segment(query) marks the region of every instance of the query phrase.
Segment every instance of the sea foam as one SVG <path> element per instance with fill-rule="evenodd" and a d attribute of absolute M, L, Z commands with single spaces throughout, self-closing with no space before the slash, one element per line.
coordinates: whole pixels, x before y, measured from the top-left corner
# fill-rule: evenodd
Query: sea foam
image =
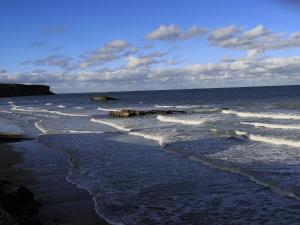
<path fill-rule="evenodd" d="M 279 113 L 278 114 L 272 113 L 260 113 L 246 112 L 242 112 L 230 110 L 222 110 L 222 113 L 225 114 L 232 114 L 236 115 L 240 117 L 249 118 L 261 118 L 278 119 L 287 119 L 300 120 L 300 115 L 289 114 L 285 114 Z"/>
<path fill-rule="evenodd" d="M 164 146 L 166 142 L 165 138 L 162 136 L 147 134 L 139 132 L 129 132 L 130 136 L 131 135 L 142 137 L 146 139 L 155 141 L 159 143 L 159 145 Z"/>
<path fill-rule="evenodd" d="M 34 124 L 36 128 L 44 134 L 48 132 L 47 131 L 44 127 L 42 127 L 41 123 L 42 121 L 41 120 L 35 123 Z"/>
<path fill-rule="evenodd" d="M 194 120 L 182 119 L 174 117 L 164 116 L 159 115 L 158 117 L 157 115 L 157 119 L 163 122 L 178 123 L 178 124 L 191 125 L 200 125 L 206 122 L 207 121 L 203 119 L 201 120 Z"/>
<path fill-rule="evenodd" d="M 94 122 L 110 126 L 122 131 L 129 132 L 131 131 L 131 129 L 118 125 L 114 123 L 98 119 L 93 118 L 92 117 L 91 122 Z"/>
<path fill-rule="evenodd" d="M 300 130 L 300 125 L 297 126 L 293 125 L 276 124 L 257 123 L 245 122 L 241 122 L 241 124 L 249 125 L 260 128 L 260 127 L 264 128 L 277 129 L 287 129 L 296 130 Z"/>

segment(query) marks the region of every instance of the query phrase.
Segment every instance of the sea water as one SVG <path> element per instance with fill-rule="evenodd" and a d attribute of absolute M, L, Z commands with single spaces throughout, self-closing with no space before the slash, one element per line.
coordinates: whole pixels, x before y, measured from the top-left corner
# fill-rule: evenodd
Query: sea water
<path fill-rule="evenodd" d="M 95 102 L 90 101 L 90 97 L 99 94 L 64 94 L 53 96 L 38 96 L 11 98 L 1 98 L 0 103 L 0 124 L 8 130 L 17 127 L 29 136 L 37 138 L 40 143 L 53 149 L 65 152 L 72 160 L 67 180 L 88 191 L 95 202 L 95 209 L 100 216 L 113 224 L 295 224 L 299 224 L 300 186 L 300 86 L 274 87 L 157 91 L 112 93 L 105 94 L 120 99 L 119 101 Z M 109 117 L 108 112 L 124 109 L 144 110 L 156 109 L 169 110 L 185 110 L 185 114 L 156 115 L 122 118 Z"/>

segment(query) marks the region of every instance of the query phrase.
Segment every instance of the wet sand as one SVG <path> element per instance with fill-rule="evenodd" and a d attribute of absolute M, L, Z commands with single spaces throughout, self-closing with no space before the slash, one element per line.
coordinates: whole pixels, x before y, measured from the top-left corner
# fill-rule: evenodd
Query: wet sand
<path fill-rule="evenodd" d="M 73 184 L 66 181 L 66 177 L 70 167 L 67 162 L 67 157 L 56 151 L 48 148 L 38 149 L 41 145 L 33 141 L 16 143 L 22 148 L 16 147 L 16 144 L 0 144 L 0 176 L 15 184 L 24 186 L 34 193 L 36 200 L 44 204 L 40 209 L 39 217 L 44 224 L 48 224 L 91 225 L 106 225 L 108 224 L 97 215 L 94 209 L 94 203 L 90 194 L 85 190 L 79 189 Z M 35 146 L 30 150 L 25 150 L 24 145 Z"/>

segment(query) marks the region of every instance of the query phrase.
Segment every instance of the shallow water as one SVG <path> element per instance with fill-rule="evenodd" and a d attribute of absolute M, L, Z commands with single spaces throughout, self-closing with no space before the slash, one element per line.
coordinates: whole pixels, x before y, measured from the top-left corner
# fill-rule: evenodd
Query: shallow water
<path fill-rule="evenodd" d="M 278 87 L 196 90 L 112 93 L 108 94 L 121 100 L 112 102 L 92 102 L 88 99 L 94 94 L 81 94 L 0 99 L 0 117 L 16 125 L 30 136 L 37 137 L 41 143 L 64 152 L 70 157 L 72 164 L 68 180 L 89 191 L 94 199 L 98 214 L 113 224 L 298 224 L 300 217 L 298 213 L 300 194 L 299 190 L 300 166 L 300 108 L 296 107 L 300 99 L 300 87 Z M 180 114 L 164 116 L 148 116 L 129 118 L 112 118 L 107 115 L 108 111 L 123 108 L 146 109 L 175 109 L 185 110 L 187 114 Z"/>

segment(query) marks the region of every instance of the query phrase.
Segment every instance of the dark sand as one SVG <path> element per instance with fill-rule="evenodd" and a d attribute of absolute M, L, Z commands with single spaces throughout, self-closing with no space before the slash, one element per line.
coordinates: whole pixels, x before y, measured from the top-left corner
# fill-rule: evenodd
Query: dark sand
<path fill-rule="evenodd" d="M 57 152 L 47 152 L 43 150 L 35 153 L 44 155 L 48 164 L 46 165 L 41 162 L 35 162 L 35 158 L 30 158 L 30 154 L 13 148 L 9 145 L 4 144 L 0 144 L 0 178 L 4 177 L 9 181 L 17 185 L 21 185 L 25 186 L 35 194 L 36 200 L 42 203 L 39 216 L 45 225 L 63 224 L 67 225 L 106 225 L 108 224 L 97 215 L 94 209 L 94 203 L 90 194 L 86 191 L 82 189 L 79 189 L 74 185 L 66 181 L 66 175 L 68 174 L 69 166 L 64 155 Z M 29 165 L 39 165 L 36 167 L 32 166 L 33 168 Z M 18 167 L 14 166 L 16 164 L 21 164 Z M 57 166 L 48 166 L 52 164 Z"/>

